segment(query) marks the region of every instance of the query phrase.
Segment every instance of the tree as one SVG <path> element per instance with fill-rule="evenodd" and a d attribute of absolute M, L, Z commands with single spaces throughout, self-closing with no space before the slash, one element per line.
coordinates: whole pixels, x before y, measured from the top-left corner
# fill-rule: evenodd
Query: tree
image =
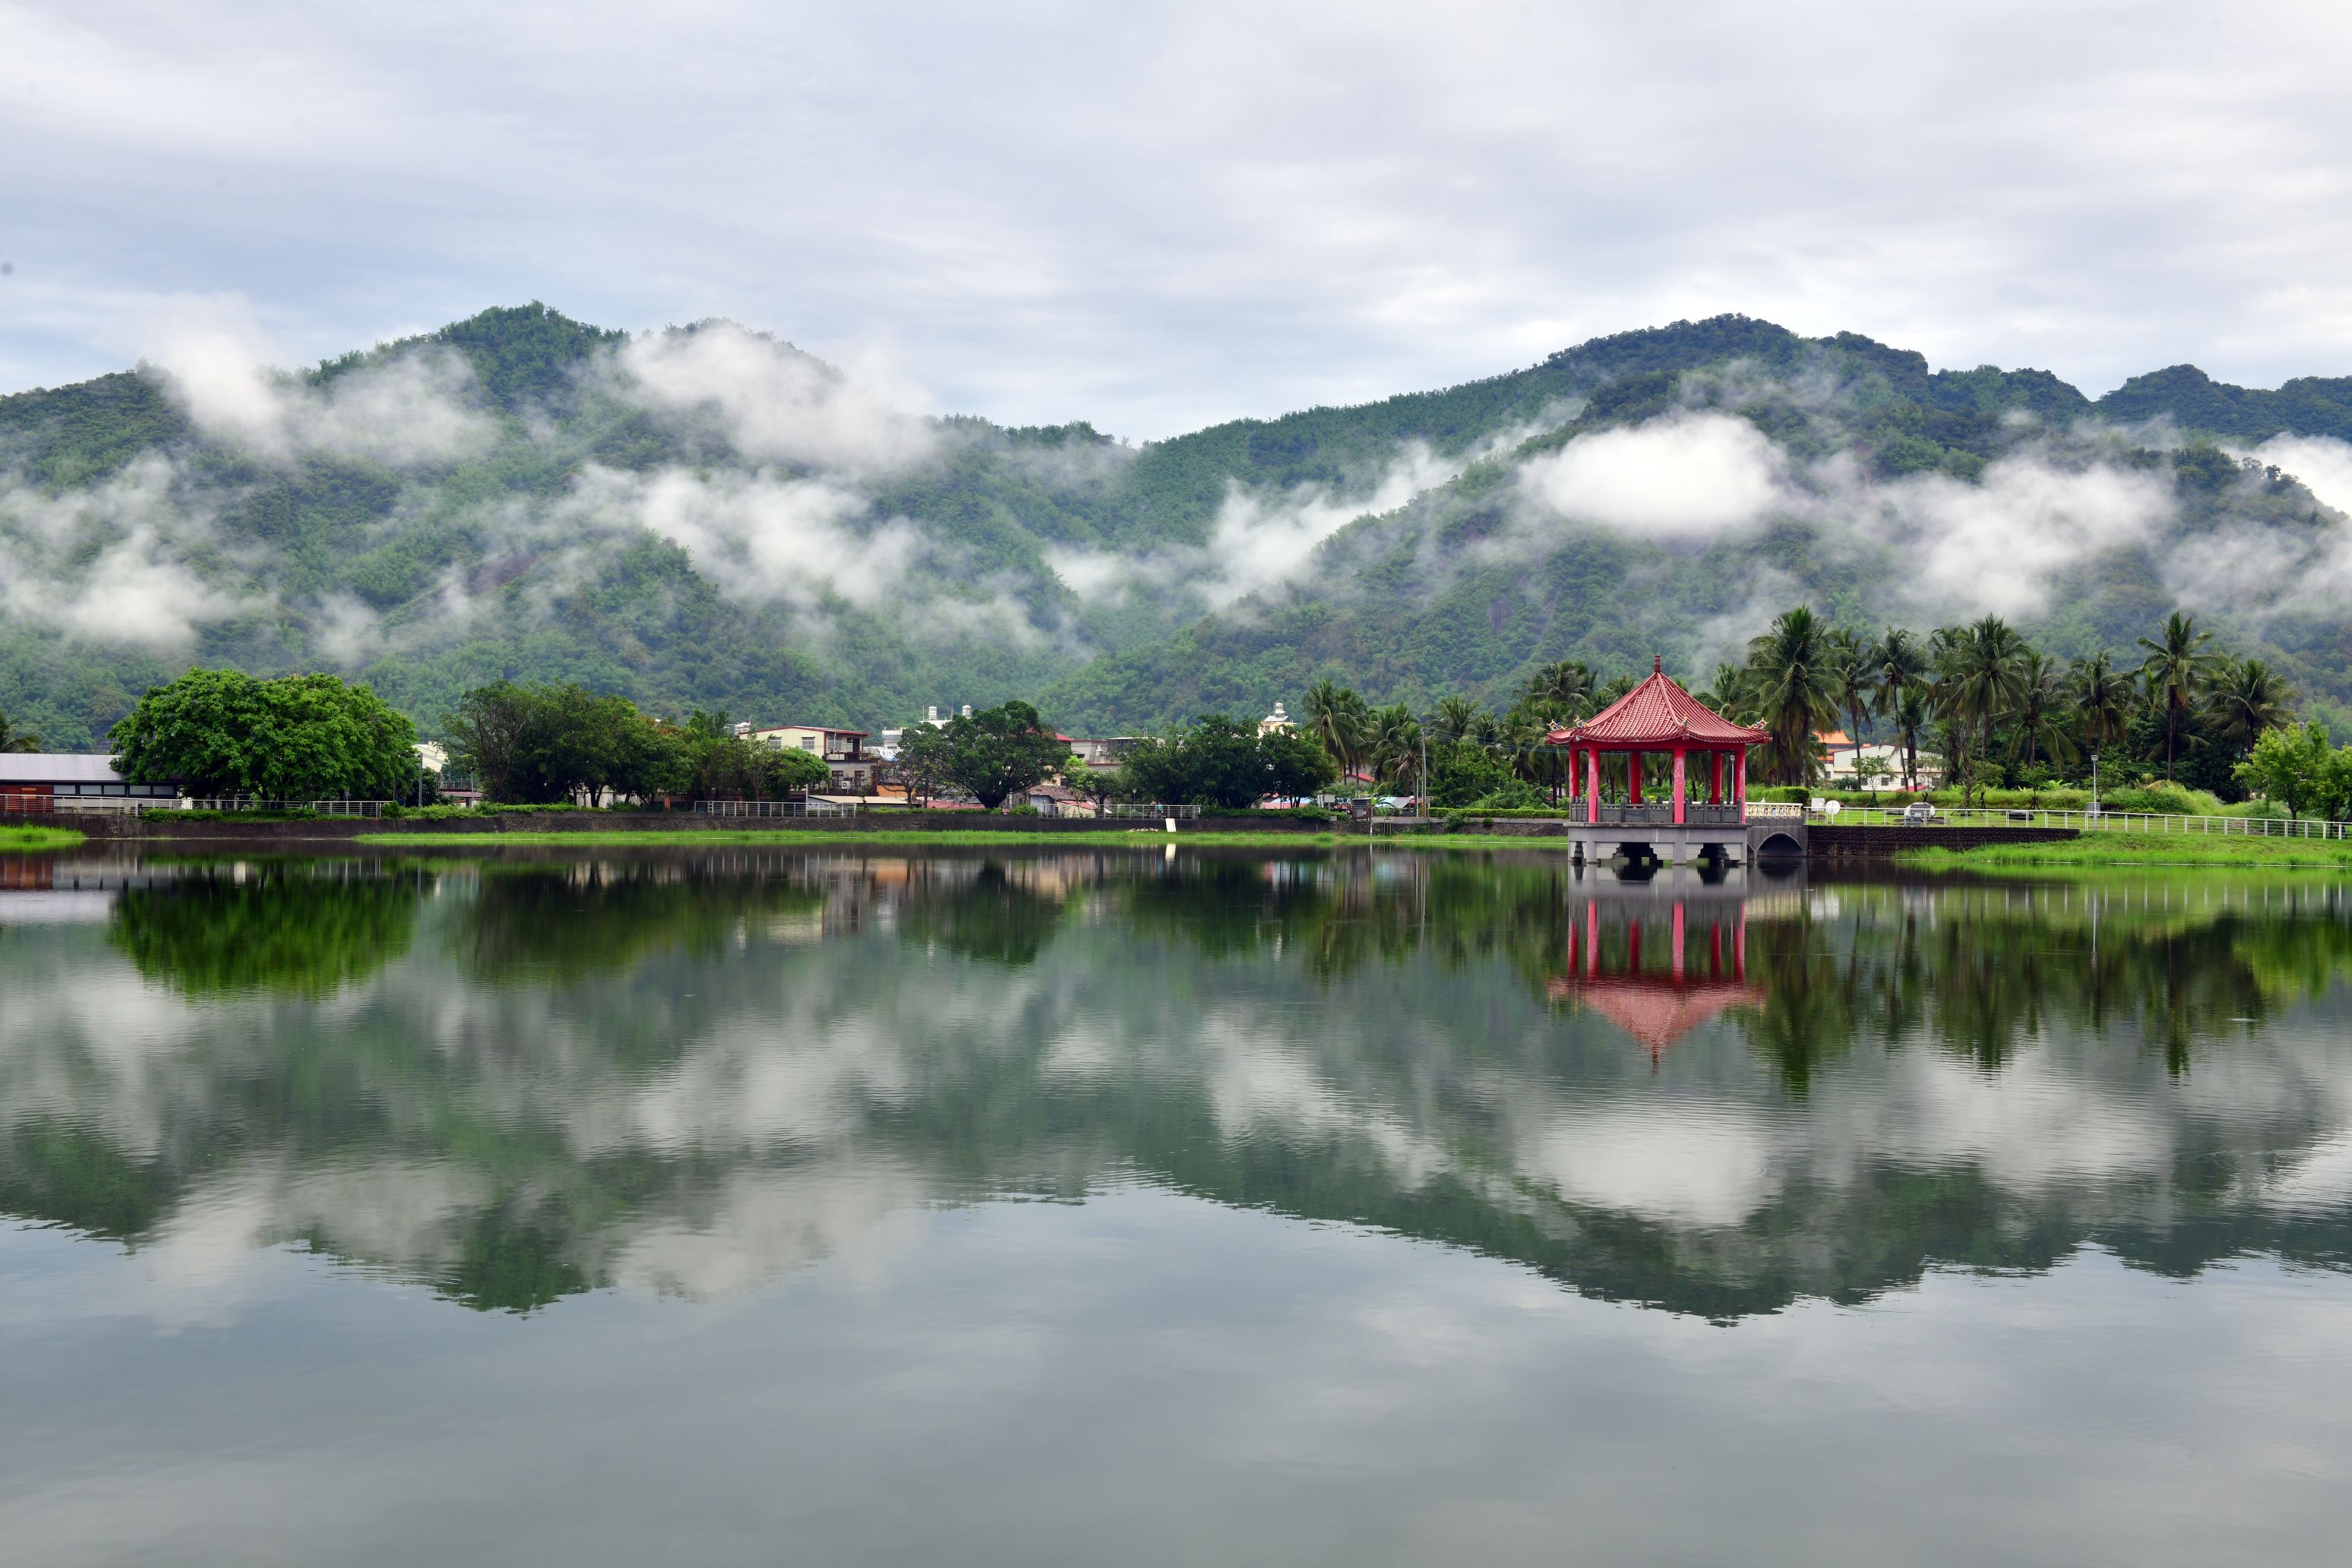
<path fill-rule="evenodd" d="M 2233 755 L 2249 752 L 2265 731 L 2284 727 L 2291 723 L 2294 690 L 2263 661 L 2250 658 L 2242 662 L 2222 658 L 2218 664 L 2207 692 L 2213 729 Z"/>
<path fill-rule="evenodd" d="M 1999 617 L 1990 615 L 1968 626 L 1938 632 L 1938 704 L 1951 721 L 1949 733 L 1957 747 L 1948 760 L 1967 789 L 1982 785 L 1984 763 L 1990 758 L 1994 721 L 2012 709 L 2021 694 L 2021 638 Z"/>
<path fill-rule="evenodd" d="M 1847 717 L 1849 739 L 1857 778 L 1863 741 L 1862 725 L 1864 713 L 1874 706 L 1876 691 L 1877 672 L 1881 661 L 1878 650 L 1851 630 L 1842 629 L 1830 634 L 1834 660 L 1832 689 L 1838 704 Z"/>
<path fill-rule="evenodd" d="M 1314 796 L 1329 784 L 1338 772 L 1328 753 L 1313 736 L 1292 731 L 1275 731 L 1261 736 L 1258 742 L 1265 795 L 1295 798 Z"/>
<path fill-rule="evenodd" d="M 1540 667 L 1528 679 L 1522 700 L 1528 706 L 1566 721 L 1580 721 L 1591 714 L 1596 686 L 1592 670 L 1578 660 L 1561 660 Z"/>
<path fill-rule="evenodd" d="M 1783 613 L 1769 631 L 1750 641 L 1749 679 L 1763 724 L 1771 736 L 1768 766 L 1780 784 L 1803 784 L 1812 781 L 1816 734 L 1837 709 L 1836 654 L 1825 630 L 1810 608 L 1801 606 Z"/>
<path fill-rule="evenodd" d="M 693 731 L 664 731 L 618 695 L 596 695 L 575 684 L 529 686 L 501 681 L 467 692 L 444 722 L 454 764 L 472 776 L 488 800 L 516 804 L 551 804 L 565 801 L 583 792 L 646 798 L 665 793 L 691 793 L 696 787 Z"/>
<path fill-rule="evenodd" d="M 995 810 L 1008 796 L 1027 791 L 1055 772 L 1069 754 L 1067 743 L 1045 726 L 1036 710 L 1026 702 L 1013 700 L 992 709 L 956 716 L 939 728 L 944 779 L 971 795 L 985 809 Z"/>
<path fill-rule="evenodd" d="M 29 753 L 40 751 L 40 735 L 14 727 L 4 713 L 0 713 L 0 753 Z"/>
<path fill-rule="evenodd" d="M 2212 634 L 2196 630 L 2194 617 L 2177 610 L 2168 616 L 2158 639 L 2138 638 L 2138 646 L 2148 652 L 2139 669 L 2151 705 L 2160 715 L 2165 741 L 2166 777 L 2170 782 L 2174 773 L 2178 744 L 2216 660 L 2206 648 Z"/>
<path fill-rule="evenodd" d="M 1371 711 L 1367 730 L 1364 756 L 1376 776 L 1403 788 L 1418 779 L 1422 742 L 1421 725 L 1402 701 Z"/>
<path fill-rule="evenodd" d="M 1895 743 L 1901 747 L 1904 758 L 1904 775 L 1906 787 L 1916 790 L 1918 784 L 1918 744 L 1921 734 L 1927 731 L 1935 714 L 1928 687 L 1922 681 L 1914 679 L 1904 684 L 1888 714 L 1894 729 Z"/>
<path fill-rule="evenodd" d="M 1440 699 L 1429 719 L 1429 729 L 1433 740 L 1457 742 L 1470 735 L 1477 724 L 1481 711 L 1478 705 L 1469 698 L 1457 694 Z"/>
<path fill-rule="evenodd" d="M 2089 659 L 2077 665 L 2071 674 L 2068 692 L 2076 727 L 2095 763 L 2105 751 L 2121 742 L 2128 732 L 2131 688 L 2129 678 L 2115 669 L 2109 653 L 2102 648 Z"/>
<path fill-rule="evenodd" d="M 2067 710 L 2065 688 L 2055 661 L 2031 648 L 2020 654 L 2018 665 L 2018 696 L 2013 715 L 2013 742 L 2024 748 L 2024 764 L 2031 767 L 2045 757 L 2055 765 L 2071 762 L 2074 750 Z"/>
<path fill-rule="evenodd" d="M 1367 720 L 1366 705 L 1357 694 L 1326 678 L 1316 682 L 1307 691 L 1305 705 L 1307 728 L 1337 763 L 1343 781 L 1359 759 Z"/>
<path fill-rule="evenodd" d="M 1254 806 L 1267 795 L 1310 795 L 1330 780 L 1336 769 L 1318 742 L 1309 734 L 1276 731 L 1259 737 L 1253 725 L 1209 712 L 1161 737 L 1139 741 L 1121 761 L 1121 786 L 1136 800 L 1239 809 Z"/>
<path fill-rule="evenodd" d="M 193 795 L 206 797 L 249 796 L 270 800 L 304 801 L 334 798 L 401 799 L 415 784 L 418 771 L 415 726 L 364 687 L 352 687 L 331 675 L 303 675 L 262 681 L 238 671 L 192 669 L 166 686 L 151 689 L 132 711 L 110 730 L 116 770 L 130 783 L 177 783 Z"/>
<path fill-rule="evenodd" d="M 2251 790 L 2286 805 L 2292 817 L 2315 810 L 2331 813 L 2339 807 L 2347 765 L 2347 754 L 2331 750 L 2326 728 L 2312 721 L 2298 727 L 2284 726 L 2264 731 L 2235 770 L 2237 776 Z"/>
<path fill-rule="evenodd" d="M 950 750 L 941 726 L 925 723 L 909 726 L 903 734 L 893 767 L 911 803 L 919 801 L 927 806 L 949 780 Z"/>

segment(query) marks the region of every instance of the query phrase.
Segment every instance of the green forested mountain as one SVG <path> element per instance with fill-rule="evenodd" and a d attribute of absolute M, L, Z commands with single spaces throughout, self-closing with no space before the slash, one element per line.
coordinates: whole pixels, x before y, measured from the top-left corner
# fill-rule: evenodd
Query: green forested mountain
<path fill-rule="evenodd" d="M 889 396 L 789 346 L 720 322 L 630 338 L 531 304 L 284 375 L 204 363 L 150 367 L 0 399 L 0 710 L 59 746 L 92 745 L 145 688 L 195 662 L 273 673 L 319 668 L 366 679 L 431 732 L 461 690 L 496 678 L 576 679 L 664 712 L 722 706 L 740 716 L 882 725 L 939 703 L 1033 698 L 1068 730 L 1130 731 L 1211 707 L 1257 711 L 1327 673 L 1386 698 L 1500 692 L 1536 663 L 1569 656 L 1628 668 L 1653 653 L 1701 672 L 1793 602 L 1869 626 L 1997 609 L 2062 654 L 2129 643 L 2177 604 L 2277 663 L 2325 709 L 2352 700 L 2352 619 L 2340 609 L 2347 520 L 2312 493 L 2352 435 L 2352 380 L 2296 380 L 2273 392 L 2221 386 L 2187 365 L 2137 378 L 2095 403 L 2043 371 L 1930 372 L 1923 357 L 1850 334 L 1813 340 L 1735 316 L 1593 340 L 1526 369 L 1441 391 L 1226 425 L 1138 447 L 1079 424 L 1035 429 L 899 413 Z"/>

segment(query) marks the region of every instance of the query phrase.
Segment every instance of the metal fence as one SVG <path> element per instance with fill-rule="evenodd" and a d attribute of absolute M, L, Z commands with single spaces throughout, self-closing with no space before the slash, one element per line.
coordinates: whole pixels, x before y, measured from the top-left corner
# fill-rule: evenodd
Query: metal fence
<path fill-rule="evenodd" d="M 23 816 L 100 815 L 162 815 L 192 810 L 239 813 L 278 813 L 304 812 L 320 817 L 374 818 L 382 816 L 386 807 L 399 803 L 376 800 L 280 800 L 255 797 L 171 798 L 142 796 L 98 796 L 79 795 L 34 796 L 0 795 L 0 815 Z"/>
<path fill-rule="evenodd" d="M 1842 826 L 2032 826 L 2068 829 L 2075 832 L 2342 840 L 2352 837 L 2352 823 L 2318 819 L 2178 815 L 1993 806 L 1934 808 L 1932 816 L 1914 815 L 1904 807 L 1844 806 L 1833 815 L 1815 814 L 1814 820 Z M 1751 816 L 1760 808 L 1751 804 Z"/>
<path fill-rule="evenodd" d="M 1104 804 L 1101 814 L 1104 818 L 1156 819 L 1173 818 L 1193 818 L 1200 816 L 1202 808 L 1196 805 L 1175 803 L 1127 803 L 1112 802 Z"/>

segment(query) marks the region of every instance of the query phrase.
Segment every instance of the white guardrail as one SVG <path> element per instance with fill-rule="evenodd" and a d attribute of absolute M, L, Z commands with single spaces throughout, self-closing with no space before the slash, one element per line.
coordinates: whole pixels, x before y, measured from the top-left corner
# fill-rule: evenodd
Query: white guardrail
<path fill-rule="evenodd" d="M 387 806 L 401 803 L 377 800 L 343 800 L 290 801 L 252 797 L 181 798 L 68 795 L 47 797 L 0 795 L 0 816 L 121 815 L 150 816 L 193 810 L 228 812 L 279 812 L 304 811 L 321 817 L 380 817 Z"/>
<path fill-rule="evenodd" d="M 2032 826 L 2066 829 L 2081 833 L 2208 836 L 2342 840 L 2352 837 L 2352 823 L 2323 819 L 2178 815 L 1997 806 L 1935 807 L 1931 817 L 1908 815 L 1905 808 L 1843 805 L 1833 813 L 1806 810 L 1790 803 L 1750 803 L 1749 816 L 1756 818 L 1769 805 L 1804 815 L 1811 821 L 1826 826 Z"/>
<path fill-rule="evenodd" d="M 1101 812 L 1104 818 L 1148 819 L 1180 818 L 1193 818 L 1201 816 L 1201 808 L 1196 805 L 1175 803 L 1105 803 Z"/>

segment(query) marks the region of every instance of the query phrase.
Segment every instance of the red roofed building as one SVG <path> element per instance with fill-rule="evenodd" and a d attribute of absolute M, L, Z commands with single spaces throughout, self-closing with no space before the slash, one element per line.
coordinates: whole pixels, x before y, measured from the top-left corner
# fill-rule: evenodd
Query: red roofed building
<path fill-rule="evenodd" d="M 1583 723 L 1550 731 L 1549 743 L 1570 750 L 1571 793 L 1581 793 L 1583 820 L 1591 825 L 1738 825 L 1745 822 L 1745 760 L 1748 749 L 1769 739 L 1767 731 L 1737 724 L 1716 714 L 1662 672 L 1662 661 L 1654 659 L 1654 673 L 1622 698 Z M 1601 758 L 1612 753 L 1627 757 L 1624 801 L 1602 804 Z M 1645 785 L 1657 783 L 1650 770 L 1671 758 L 1671 784 L 1664 803 L 1645 800 Z"/>

